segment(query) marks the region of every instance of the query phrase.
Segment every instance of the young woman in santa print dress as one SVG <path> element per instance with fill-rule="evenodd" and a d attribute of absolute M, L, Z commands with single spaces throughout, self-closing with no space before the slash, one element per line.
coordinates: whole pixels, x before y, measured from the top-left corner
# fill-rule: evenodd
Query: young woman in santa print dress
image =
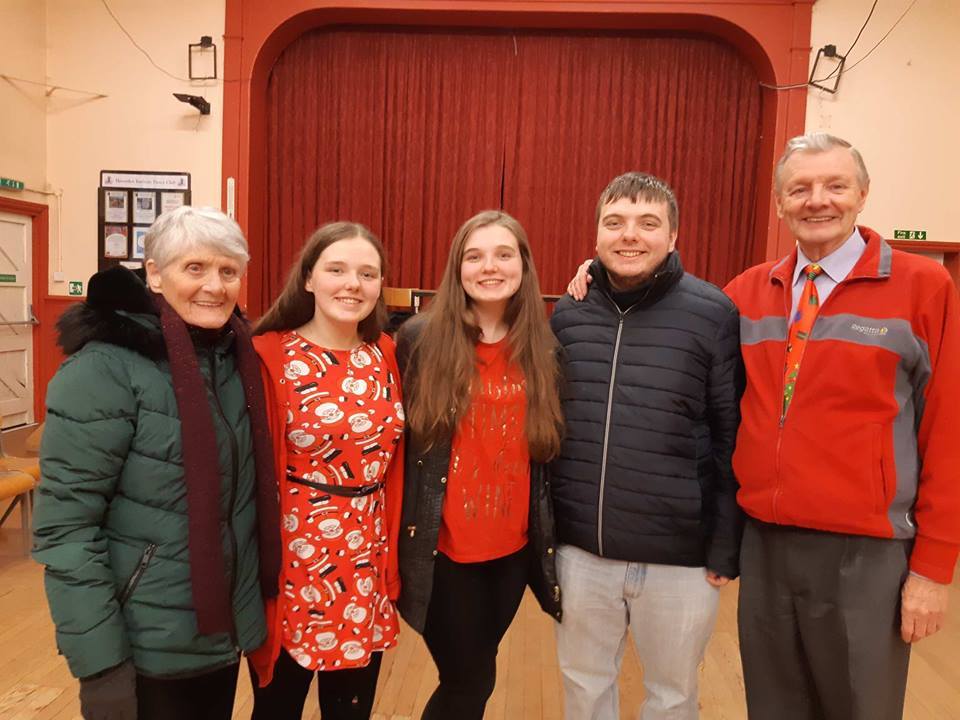
<path fill-rule="evenodd" d="M 256 325 L 254 343 L 263 362 L 278 474 L 283 555 L 277 601 L 267 605 L 268 641 L 249 658 L 255 699 L 253 720 L 299 720 L 312 677 L 317 674 L 320 709 L 324 720 L 369 719 L 383 650 L 396 645 L 399 622 L 391 601 L 399 591 L 395 546 L 402 494 L 402 441 L 404 420 L 393 341 L 382 332 L 387 318 L 381 294 L 385 255 L 380 241 L 362 225 L 338 221 L 321 227 L 308 240 L 279 298 Z"/>

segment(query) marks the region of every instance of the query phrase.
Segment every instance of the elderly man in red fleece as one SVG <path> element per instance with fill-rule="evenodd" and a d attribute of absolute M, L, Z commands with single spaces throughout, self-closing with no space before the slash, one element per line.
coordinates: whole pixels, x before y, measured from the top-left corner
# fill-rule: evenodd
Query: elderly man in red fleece
<path fill-rule="evenodd" d="M 749 516 L 742 547 L 739 629 L 750 720 L 891 720 L 902 717 L 910 645 L 941 628 L 960 540 L 960 382 L 960 305 L 955 287 L 944 268 L 930 259 L 893 250 L 875 231 L 855 223 L 869 192 L 869 177 L 861 156 L 849 143 L 821 132 L 790 139 L 774 173 L 777 208 L 798 243 L 794 251 L 780 260 L 752 267 L 725 288 L 741 312 L 741 344 L 747 378 L 733 467 L 741 487 L 737 500 Z"/>

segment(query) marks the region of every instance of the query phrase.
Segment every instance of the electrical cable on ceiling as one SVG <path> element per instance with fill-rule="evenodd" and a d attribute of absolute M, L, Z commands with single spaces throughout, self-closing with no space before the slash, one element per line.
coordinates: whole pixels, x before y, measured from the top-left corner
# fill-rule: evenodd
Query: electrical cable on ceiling
<path fill-rule="evenodd" d="M 843 56 L 845 58 L 850 56 L 850 53 L 855 47 L 872 16 L 878 3 L 878 0 L 874 0 L 870 10 L 865 20 L 861 26 L 853 42 Z M 813 82 L 820 83 L 830 79 L 839 71 L 842 66 L 838 64 L 825 78 Z"/>
<path fill-rule="evenodd" d="M 862 35 L 863 32 L 870 20 L 879 1 L 875 0 L 865 20 L 848 50 L 846 54 L 847 56 L 853 50 Z"/>
<path fill-rule="evenodd" d="M 841 66 L 837 65 L 826 77 L 815 80 L 811 79 L 806 82 L 788 85 L 784 85 L 778 86 L 761 83 L 763 87 L 780 90 L 801 88 L 816 83 L 821 83 L 832 78 Z M 853 42 L 843 57 L 848 57 L 851 50 L 855 47 L 872 16 L 878 3 L 878 0 L 874 0 L 866 18 L 862 24 Z"/>
<path fill-rule="evenodd" d="M 184 82 L 190 82 L 188 78 L 180 77 L 169 72 L 154 61 L 150 54 L 141 46 L 136 41 L 123 25 L 111 9 L 106 0 L 101 0 L 103 5 L 113 20 L 130 41 L 148 60 L 156 69 L 173 79 Z"/>
<path fill-rule="evenodd" d="M 900 23 L 906 15 L 913 7 L 916 4 L 917 0 L 913 0 L 887 32 L 883 35 L 877 43 L 868 50 L 866 54 L 850 66 L 843 71 L 848 72 L 850 71 L 862 62 L 875 50 L 879 47 Z"/>
<path fill-rule="evenodd" d="M 862 62 L 879 47 L 900 23 L 914 6 L 918 0 L 913 0 L 889 29 L 867 53 L 850 66 L 844 68 L 841 75 L 847 73 Z M 765 83 L 760 83 L 761 86 L 769 89 L 782 90 L 802 88 L 810 85 L 814 82 L 819 83 L 831 79 L 836 73 L 839 68 L 835 68 L 830 74 L 823 78 L 802 83 L 787 85 L 773 85 Z M 848 57 L 850 52 L 854 49 L 873 13 L 879 0 L 875 0 L 855 39 L 844 57 Z"/>

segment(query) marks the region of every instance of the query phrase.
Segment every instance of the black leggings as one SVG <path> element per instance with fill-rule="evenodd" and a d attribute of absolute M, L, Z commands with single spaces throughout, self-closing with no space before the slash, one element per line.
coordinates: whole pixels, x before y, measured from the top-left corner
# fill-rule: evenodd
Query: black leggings
<path fill-rule="evenodd" d="M 525 548 L 509 556 L 479 563 L 457 563 L 441 553 L 436 557 L 433 588 L 425 624 L 424 639 L 438 669 L 440 683 L 425 707 L 421 720 L 482 720 L 486 703 L 494 688 L 496 679 L 496 659 L 498 646 L 518 610 L 527 581 L 528 552 Z"/>
<path fill-rule="evenodd" d="M 300 720 L 312 678 L 316 673 L 318 680 L 318 700 L 323 720 L 368 720 L 371 713 L 382 656 L 382 652 L 372 652 L 368 666 L 339 670 L 309 671 L 294 661 L 286 651 L 282 649 L 275 665 L 271 683 L 260 689 L 257 676 L 251 663 L 249 666 L 254 695 L 254 707 L 251 720 Z"/>
<path fill-rule="evenodd" d="M 192 677 L 168 679 L 150 677 L 138 674 L 136 679 L 137 711 L 138 720 L 230 720 L 234 703 L 239 664 L 234 664 L 224 668 Z"/>

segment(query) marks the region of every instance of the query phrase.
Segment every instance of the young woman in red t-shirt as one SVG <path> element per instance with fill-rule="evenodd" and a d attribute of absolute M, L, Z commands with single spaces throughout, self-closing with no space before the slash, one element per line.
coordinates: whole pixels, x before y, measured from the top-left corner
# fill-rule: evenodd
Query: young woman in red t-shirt
<path fill-rule="evenodd" d="M 322 226 L 307 242 L 282 294 L 256 326 L 254 344 L 263 362 L 275 449 L 281 512 L 282 559 L 278 599 L 267 603 L 268 640 L 250 659 L 255 701 L 252 720 L 299 720 L 311 680 L 317 674 L 319 701 L 323 720 L 364 720 L 370 716 L 382 652 L 396 643 L 399 623 L 391 602 L 398 590 L 395 547 L 402 488 L 402 439 L 404 420 L 393 341 L 381 332 L 387 319 L 381 295 L 384 254 L 380 241 L 361 225 L 342 222 Z"/>
<path fill-rule="evenodd" d="M 403 371 L 408 425 L 408 449 L 399 552 L 402 590 L 398 606 L 406 621 L 423 636 L 439 671 L 440 683 L 422 715 L 427 720 L 480 720 L 495 683 L 497 647 L 519 607 L 525 586 L 529 583 L 546 611 L 560 619 L 560 598 L 554 567 L 552 513 L 542 465 L 559 450 L 562 423 L 557 384 L 556 343 L 549 327 L 526 235 L 518 222 L 504 212 L 486 211 L 468 220 L 455 235 L 440 288 L 426 311 L 401 327 L 397 349 Z"/>

